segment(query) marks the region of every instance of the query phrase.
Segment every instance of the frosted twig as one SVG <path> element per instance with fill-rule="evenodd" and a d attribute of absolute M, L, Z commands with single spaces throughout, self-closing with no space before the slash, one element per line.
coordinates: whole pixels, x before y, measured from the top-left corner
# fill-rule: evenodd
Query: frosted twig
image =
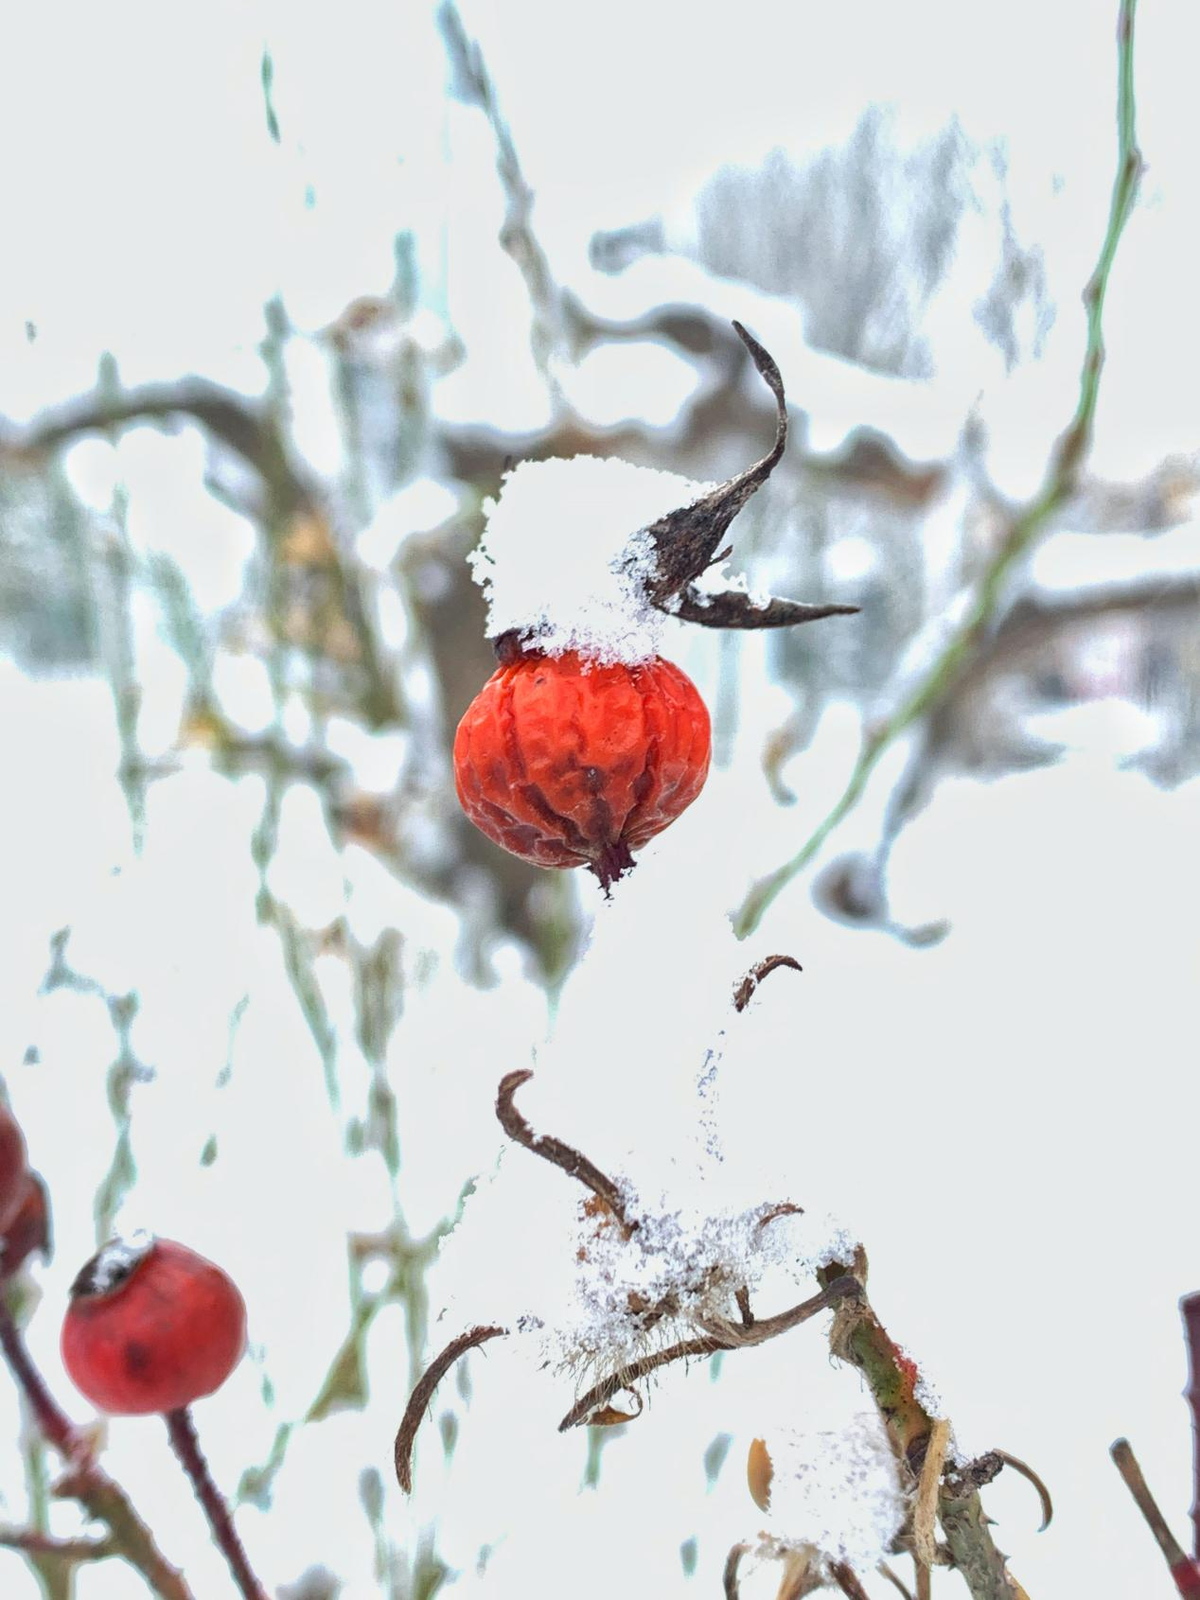
<path fill-rule="evenodd" d="M 640 1359 L 624 1367 L 620 1372 L 597 1383 L 584 1394 L 566 1414 L 558 1425 L 558 1431 L 564 1432 L 585 1422 L 613 1396 L 639 1379 L 675 1361 L 704 1357 L 731 1348 L 720 1336 L 709 1335 L 683 1341 Z"/>
<path fill-rule="evenodd" d="M 619 1187 L 580 1152 L 564 1142 L 548 1135 L 536 1135 L 528 1123 L 516 1109 L 513 1100 L 515 1091 L 534 1076 L 529 1069 L 521 1069 L 506 1075 L 499 1085 L 496 1104 L 496 1114 L 505 1131 L 514 1141 L 562 1170 L 588 1188 L 609 1210 L 628 1235 L 636 1229 L 637 1223 L 628 1221 Z"/>
<path fill-rule="evenodd" d="M 787 955 L 777 954 L 762 959 L 745 975 L 736 988 L 734 995 L 734 1007 L 740 1013 L 745 1010 L 758 986 L 768 974 L 781 967 L 787 967 L 802 973 L 803 969 L 796 959 Z"/>
<path fill-rule="evenodd" d="M 1136 141 L 1133 55 L 1135 0 L 1121 0 L 1118 24 L 1118 160 L 1107 225 L 1097 264 L 1083 294 L 1087 325 L 1087 339 L 1075 412 L 1052 450 L 1043 483 L 1036 495 L 1013 519 L 982 574 L 970 608 L 914 689 L 880 726 L 868 733 L 842 794 L 825 818 L 791 859 L 753 885 L 735 916 L 735 929 L 741 938 L 753 931 L 772 902 L 814 858 L 832 833 L 858 804 L 883 753 L 911 727 L 926 720 L 953 689 L 1000 611 L 1007 581 L 1018 562 L 1044 532 L 1051 517 L 1076 491 L 1082 461 L 1090 444 L 1104 358 L 1102 315 L 1106 290 L 1119 241 L 1134 203 L 1143 161 Z"/>
<path fill-rule="evenodd" d="M 483 1325 L 474 1327 L 452 1341 L 431 1363 L 411 1393 L 396 1436 L 394 1447 L 394 1465 L 398 1483 L 405 1494 L 412 1493 L 412 1454 L 416 1433 L 435 1390 L 446 1373 L 463 1355 L 496 1337 L 507 1334 L 507 1329 L 497 1325 Z"/>
<path fill-rule="evenodd" d="M 832 1355 L 860 1369 L 897 1455 L 917 1474 L 929 1448 L 936 1419 L 929 1415 L 917 1394 L 919 1376 L 915 1364 L 891 1338 L 870 1305 L 865 1293 L 866 1255 L 859 1250 L 852 1267 L 833 1262 L 818 1272 L 818 1280 L 831 1287 L 836 1278 L 849 1274 L 857 1280 L 862 1292 L 838 1305 L 829 1337 Z M 972 1475 L 963 1474 L 961 1483 L 944 1485 L 937 1504 L 952 1563 L 961 1573 L 974 1600 L 1017 1600 L 1024 1592 L 1009 1573 L 1004 1557 L 993 1541 Z"/>
<path fill-rule="evenodd" d="M 585 1422 L 616 1393 L 649 1374 L 677 1361 L 705 1357 L 718 1352 L 754 1347 L 775 1338 L 817 1315 L 843 1296 L 860 1292 L 859 1284 L 848 1276 L 837 1279 L 815 1296 L 771 1318 L 751 1320 L 747 1326 L 728 1322 L 714 1323 L 710 1332 L 701 1337 L 681 1341 L 638 1360 L 591 1387 L 567 1413 L 559 1424 L 559 1431 L 566 1431 Z"/>
<path fill-rule="evenodd" d="M 1122 1438 L 1114 1442 L 1110 1449 L 1110 1454 L 1124 1482 L 1160 1548 L 1180 1596 L 1200 1597 L 1200 1564 L 1190 1559 L 1173 1535 L 1147 1484 L 1128 1440 Z"/>

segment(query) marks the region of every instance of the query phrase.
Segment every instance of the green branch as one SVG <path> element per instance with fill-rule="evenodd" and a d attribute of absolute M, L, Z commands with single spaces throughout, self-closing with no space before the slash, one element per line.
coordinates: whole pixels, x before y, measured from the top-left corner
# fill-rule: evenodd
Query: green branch
<path fill-rule="evenodd" d="M 1102 316 L 1108 282 L 1121 235 L 1133 207 L 1143 162 L 1136 140 L 1133 53 L 1136 0 L 1121 0 L 1118 24 L 1118 160 L 1105 235 L 1095 269 L 1082 295 L 1087 317 L 1087 340 L 1075 413 L 1053 449 L 1042 486 L 1031 502 L 1015 517 L 983 573 L 970 610 L 915 688 L 881 725 L 865 739 L 845 789 L 825 819 L 792 858 L 753 885 L 733 921 L 739 938 L 754 932 L 772 901 L 812 862 L 828 838 L 859 802 L 883 753 L 949 693 L 998 612 L 1003 591 L 1013 567 L 1044 531 L 1051 516 L 1075 493 L 1082 461 L 1089 447 L 1105 356 L 1102 332 Z"/>

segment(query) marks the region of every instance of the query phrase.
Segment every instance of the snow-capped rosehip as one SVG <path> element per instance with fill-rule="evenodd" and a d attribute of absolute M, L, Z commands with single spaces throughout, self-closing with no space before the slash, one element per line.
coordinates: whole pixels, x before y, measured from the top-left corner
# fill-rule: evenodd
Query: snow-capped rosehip
<path fill-rule="evenodd" d="M 523 652 L 494 672 L 461 720 L 453 746 L 457 794 L 468 817 L 484 834 L 510 852 L 539 866 L 564 868 L 587 865 L 606 887 L 633 863 L 631 853 L 669 825 L 700 794 L 711 760 L 709 714 L 693 683 L 679 668 L 657 656 L 643 662 L 599 664 L 571 652 L 556 656 Z"/>
<path fill-rule="evenodd" d="M 219 1267 L 179 1243 L 144 1236 L 110 1242 L 81 1270 L 74 1283 L 60 1341 L 65 1367 L 78 1389 L 100 1409 L 116 1416 L 173 1412 L 218 1389 L 238 1363 L 245 1345 L 245 1307 L 237 1287 Z"/>
<path fill-rule="evenodd" d="M 20 1210 L 26 1196 L 27 1156 L 25 1142 L 19 1125 L 7 1109 L 0 1105 L 0 1232 L 12 1221 Z"/>

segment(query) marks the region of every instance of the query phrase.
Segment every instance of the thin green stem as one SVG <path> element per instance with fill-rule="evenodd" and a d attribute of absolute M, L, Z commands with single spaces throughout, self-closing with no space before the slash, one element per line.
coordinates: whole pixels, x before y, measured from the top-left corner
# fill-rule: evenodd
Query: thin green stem
<path fill-rule="evenodd" d="M 1095 269 L 1083 293 L 1087 322 L 1087 340 L 1076 407 L 1070 422 L 1055 444 L 1041 489 L 1014 519 L 983 573 L 969 611 L 908 697 L 865 739 L 846 786 L 831 810 L 793 857 L 753 885 L 734 917 L 734 929 L 741 939 L 753 932 L 774 900 L 812 861 L 833 831 L 858 804 L 883 753 L 947 694 L 996 616 L 1011 571 L 1045 529 L 1050 518 L 1076 490 L 1081 463 L 1090 444 L 1104 358 L 1102 319 L 1107 287 L 1121 235 L 1133 207 L 1142 166 L 1136 135 L 1133 53 L 1136 0 L 1121 0 L 1118 24 L 1118 159 L 1106 230 Z"/>

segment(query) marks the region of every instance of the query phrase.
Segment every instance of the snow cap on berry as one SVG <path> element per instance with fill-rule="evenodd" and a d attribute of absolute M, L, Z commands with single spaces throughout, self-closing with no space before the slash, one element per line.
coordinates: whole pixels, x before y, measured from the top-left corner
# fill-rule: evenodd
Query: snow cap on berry
<path fill-rule="evenodd" d="M 486 502 L 487 524 L 482 540 L 468 561 L 488 602 L 488 637 L 515 632 L 523 643 L 551 656 L 574 652 L 602 664 L 644 662 L 657 655 L 665 621 L 651 603 L 646 590 L 657 574 L 657 550 L 648 529 L 661 518 L 704 497 L 714 487 L 617 459 L 581 455 L 573 458 L 519 463 L 504 479 L 497 500 Z"/>
<path fill-rule="evenodd" d="M 115 1237 L 106 1243 L 96 1255 L 92 1257 L 78 1273 L 71 1286 L 71 1299 L 106 1295 L 125 1281 L 153 1247 L 155 1240 L 154 1235 L 144 1230 L 135 1230 L 128 1235 Z"/>

